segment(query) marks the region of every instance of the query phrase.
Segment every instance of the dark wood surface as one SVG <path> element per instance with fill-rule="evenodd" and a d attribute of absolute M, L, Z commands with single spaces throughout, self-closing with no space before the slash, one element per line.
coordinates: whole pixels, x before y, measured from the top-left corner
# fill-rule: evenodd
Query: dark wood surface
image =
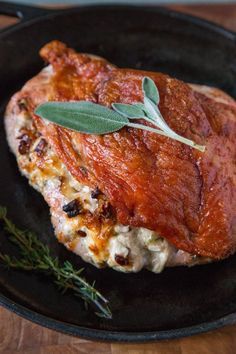
<path fill-rule="evenodd" d="M 0 354 L 69 354 L 73 353 L 94 354 L 193 354 L 236 354 L 236 326 L 230 326 L 208 333 L 191 337 L 168 341 L 162 341 L 157 343 L 143 344 L 119 344 L 101 343 L 93 342 L 61 334 L 32 323 L 12 313 L 5 309 L 0 308 Z M 228 5 L 194 5 L 190 6 L 182 5 L 178 5 L 168 6 L 171 8 L 191 14 L 196 15 L 223 25 L 229 29 L 236 31 L 236 4 L 230 4 Z M 0 28 L 15 22 L 16 21 L 5 16 L 0 16 Z"/>

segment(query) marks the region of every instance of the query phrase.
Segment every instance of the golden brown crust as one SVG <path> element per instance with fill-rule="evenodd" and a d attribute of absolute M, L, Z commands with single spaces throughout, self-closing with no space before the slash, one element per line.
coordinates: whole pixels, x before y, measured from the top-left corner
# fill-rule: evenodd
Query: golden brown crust
<path fill-rule="evenodd" d="M 229 104 L 223 95 L 221 101 L 192 89 L 189 85 L 159 73 L 150 73 L 126 69 L 117 69 L 104 60 L 94 59 L 83 54 L 77 54 L 59 42 L 52 42 L 41 50 L 42 57 L 53 65 L 54 75 L 51 84 L 51 100 L 88 100 L 109 106 L 113 102 L 131 103 L 142 100 L 141 83 L 142 78 L 147 75 L 154 80 L 160 92 L 160 109 L 168 124 L 178 133 L 199 143 L 206 145 L 206 152 L 203 154 L 173 140 L 144 131 L 125 128 L 118 132 L 101 136 L 80 134 L 51 124 L 45 125 L 38 117 L 34 117 L 38 128 L 49 140 L 57 154 L 76 179 L 91 186 L 98 186 L 107 196 L 116 212 L 118 221 L 126 225 L 149 228 L 156 231 L 171 242 L 178 248 L 191 253 L 218 259 L 223 258 L 234 252 L 236 247 L 236 161 L 235 148 L 236 126 L 236 103 L 231 99 Z M 28 99 L 31 103 L 31 110 L 35 107 L 34 93 L 30 91 Z M 220 97 L 219 91 L 215 96 Z"/>

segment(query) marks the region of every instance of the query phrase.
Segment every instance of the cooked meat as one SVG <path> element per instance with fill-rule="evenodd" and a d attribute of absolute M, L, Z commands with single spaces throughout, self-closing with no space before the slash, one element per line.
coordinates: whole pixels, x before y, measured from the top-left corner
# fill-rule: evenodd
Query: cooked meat
<path fill-rule="evenodd" d="M 236 102 L 218 89 L 186 84 L 163 74 L 117 68 L 101 58 L 76 53 L 60 42 L 54 41 L 41 49 L 41 55 L 51 65 L 30 81 L 12 98 L 6 113 L 6 125 L 9 143 L 17 158 L 20 169 L 29 178 L 32 185 L 42 192 L 51 209 L 52 219 L 58 239 L 87 260 L 101 266 L 107 264 L 120 270 L 135 271 L 145 267 L 157 272 L 167 265 L 202 263 L 214 259 L 221 259 L 235 252 L 236 242 L 236 169 L 235 158 Z M 38 104 L 51 100 L 87 100 L 108 106 L 115 102 L 130 103 L 142 101 L 141 81 L 144 76 L 149 76 L 155 81 L 160 93 L 160 109 L 169 126 L 179 134 L 206 146 L 206 151 L 202 153 L 171 139 L 138 129 L 124 128 L 118 132 L 101 136 L 81 134 L 44 121 L 32 113 Z M 86 198 L 81 201 L 81 194 L 86 189 Z M 68 197 L 68 188 L 73 190 Z"/>

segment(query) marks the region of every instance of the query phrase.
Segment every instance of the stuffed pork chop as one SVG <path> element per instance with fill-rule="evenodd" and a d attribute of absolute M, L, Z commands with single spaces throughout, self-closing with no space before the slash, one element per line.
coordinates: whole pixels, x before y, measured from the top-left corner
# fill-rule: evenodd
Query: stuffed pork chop
<path fill-rule="evenodd" d="M 225 258 L 234 253 L 236 248 L 236 154 L 235 147 L 236 125 L 236 102 L 218 89 L 187 84 L 163 74 L 118 68 L 101 58 L 77 53 L 56 40 L 42 48 L 40 54 L 49 65 L 13 96 L 6 109 L 5 122 L 8 142 L 17 159 L 20 171 L 28 178 L 31 185 L 42 193 L 50 208 L 52 222 L 57 238 L 70 250 L 81 256 L 84 260 L 100 267 L 108 265 L 114 269 L 127 272 L 138 271 L 145 267 L 157 273 L 167 266 L 198 264 Z M 38 105 L 50 101 L 89 101 L 109 108 L 115 102 L 130 104 L 142 102 L 143 96 L 141 82 L 146 75 L 155 82 L 160 94 L 159 108 L 168 124 L 176 133 L 206 147 L 203 153 L 178 141 L 147 131 L 125 127 L 117 132 L 101 135 L 84 134 L 47 122 L 34 113 Z"/>

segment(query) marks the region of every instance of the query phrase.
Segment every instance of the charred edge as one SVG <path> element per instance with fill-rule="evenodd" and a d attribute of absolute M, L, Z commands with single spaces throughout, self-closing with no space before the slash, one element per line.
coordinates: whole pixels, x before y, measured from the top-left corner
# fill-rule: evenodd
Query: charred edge
<path fill-rule="evenodd" d="M 91 197 L 92 199 L 96 199 L 102 194 L 99 188 L 97 186 L 91 193 Z"/>
<path fill-rule="evenodd" d="M 80 214 L 83 210 L 81 203 L 76 199 L 73 200 L 67 204 L 63 206 L 63 210 L 67 215 L 70 218 L 74 217 Z"/>
<path fill-rule="evenodd" d="M 106 201 L 104 202 L 103 202 L 99 209 L 99 216 L 104 219 L 110 219 L 114 217 L 114 211 L 110 203 Z"/>
<path fill-rule="evenodd" d="M 25 111 L 27 111 L 27 102 L 26 98 L 21 98 L 17 103 L 18 109 L 19 107 L 20 112 Z"/>

